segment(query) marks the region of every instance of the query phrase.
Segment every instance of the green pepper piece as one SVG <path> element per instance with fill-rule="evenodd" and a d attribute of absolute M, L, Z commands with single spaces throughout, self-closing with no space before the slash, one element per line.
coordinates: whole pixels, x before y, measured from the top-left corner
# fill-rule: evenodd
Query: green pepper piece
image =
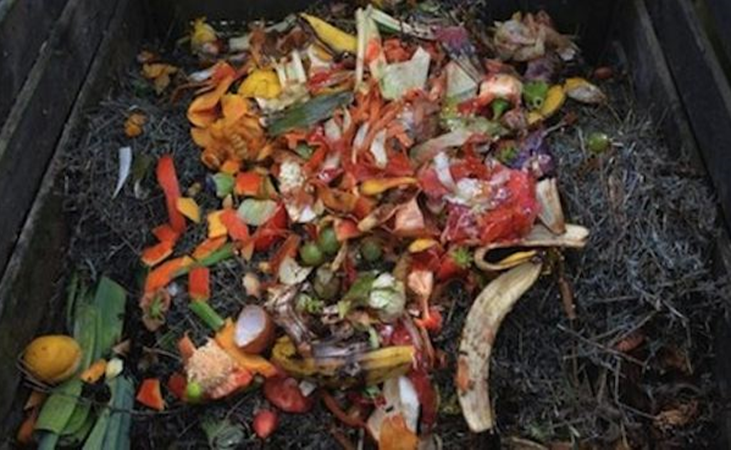
<path fill-rule="evenodd" d="M 495 121 L 499 120 L 505 112 L 509 109 L 510 103 L 507 99 L 498 98 L 493 100 L 491 104 L 492 108 L 493 116 L 492 120 Z"/>
<path fill-rule="evenodd" d="M 548 92 L 549 86 L 545 81 L 533 81 L 524 84 L 522 95 L 527 107 L 532 110 L 536 110 L 540 109 L 545 101 Z"/>

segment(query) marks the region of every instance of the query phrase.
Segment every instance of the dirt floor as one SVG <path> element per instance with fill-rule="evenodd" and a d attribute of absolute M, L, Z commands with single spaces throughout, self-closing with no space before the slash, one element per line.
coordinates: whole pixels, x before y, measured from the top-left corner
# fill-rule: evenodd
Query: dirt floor
<path fill-rule="evenodd" d="M 729 286 L 712 271 L 711 254 L 719 223 L 715 201 L 702 173 L 676 155 L 670 155 L 650 121 L 634 107 L 627 82 L 620 78 L 601 84 L 611 99 L 607 108 L 576 107 L 577 124 L 552 131 L 549 141 L 558 160 L 558 177 L 569 220 L 592 229 L 589 245 L 583 251 L 566 253 L 565 271 L 576 300 L 578 319 L 570 321 L 565 314 L 555 276 L 545 276 L 520 302 L 501 327 L 492 362 L 491 389 L 503 445 L 513 436 L 545 443 L 588 442 L 600 448 L 625 442 L 632 447 L 695 448 L 712 447 L 718 436 L 715 421 L 721 408 L 712 374 L 714 319 L 720 315 Z M 163 375 L 180 364 L 172 343 L 187 329 L 199 340 L 205 333 L 200 323 L 188 316 L 186 305 L 173 305 L 165 332 L 152 335 L 142 327 L 136 302 L 143 273 L 139 265 L 140 250 L 153 241 L 149 230 L 165 220 L 164 202 L 151 170 L 158 155 L 173 153 L 183 189 L 200 182 L 212 207 L 217 202 L 206 170 L 199 160 L 200 151 L 191 141 L 185 112 L 189 96 L 172 103 L 167 96 L 156 96 L 133 62 L 127 75 L 89 115 L 87 130 L 65 157 L 65 209 L 75 231 L 67 265 L 90 280 L 106 273 L 131 292 L 125 331 L 135 345 L 127 362 L 135 376 Z M 252 411 L 265 400 L 254 390 L 221 403 L 199 406 L 175 406 L 161 414 L 136 413 L 132 437 L 136 448 L 200 448 L 208 440 L 201 425 L 210 419 L 226 417 L 246 428 Z M 437 431 L 446 448 L 498 448 L 498 438 L 470 435 L 462 418 L 453 385 L 454 361 L 462 324 L 472 301 L 458 284 L 445 296 L 446 326 L 434 344 L 448 355 L 448 367 L 436 373 L 441 400 Z M 362 435 L 341 428 L 320 404 L 310 414 L 282 415 L 280 428 L 264 447 L 322 449 L 339 448 L 339 436 L 356 443 Z M 246 264 L 234 258 L 215 267 L 212 304 L 222 315 L 235 313 L 247 300 L 240 286 Z M 117 176 L 117 149 L 131 144 L 140 172 L 146 172 L 136 191 L 130 181 L 116 199 L 111 199 Z M 124 135 L 122 123 L 136 109 L 148 116 L 144 134 L 132 141 Z M 592 130 L 607 133 L 615 143 L 609 151 L 595 156 L 586 149 L 585 138 Z M 202 224 L 186 235 L 186 245 L 192 248 L 205 232 Z M 248 429 L 240 448 L 259 447 L 260 443 Z M 181 64 L 183 56 L 173 51 L 164 58 Z M 224 435 L 216 448 L 226 448 Z"/>

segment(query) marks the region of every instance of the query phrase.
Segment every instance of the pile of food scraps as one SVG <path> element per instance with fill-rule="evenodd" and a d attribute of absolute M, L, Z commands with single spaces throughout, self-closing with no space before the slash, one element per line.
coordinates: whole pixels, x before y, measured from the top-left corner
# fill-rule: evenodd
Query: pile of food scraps
<path fill-rule="evenodd" d="M 128 90 L 151 97 L 105 105 L 124 116 L 123 128 L 115 115 L 106 124 L 123 130 L 115 160 L 69 162 L 71 178 L 91 167 L 115 182 L 85 193 L 91 214 L 79 213 L 80 230 L 106 229 L 112 240 L 99 233 L 80 233 L 71 254 L 79 264 L 89 261 L 90 248 L 105 249 L 69 283 L 67 335 L 40 336 L 22 355 L 23 367 L 36 387 L 18 440 L 48 446 L 129 447 L 132 436 L 151 448 L 173 440 L 194 447 L 202 434 L 213 448 L 232 448 L 263 440 L 275 447 L 330 448 L 375 444 L 382 449 L 456 447 L 501 422 L 501 409 L 489 397 L 511 381 L 508 374 L 497 391 L 488 382 L 492 350 L 502 321 L 522 296 L 549 295 L 562 299 L 544 306 L 566 336 L 576 336 L 591 349 L 573 358 L 603 361 L 607 354 L 590 354 L 595 337 L 576 330 L 583 311 L 577 311 L 573 295 L 592 304 L 582 276 L 602 289 L 606 280 L 571 272 L 571 249 L 581 249 L 594 239 L 606 246 L 609 225 L 578 208 L 587 194 L 600 204 L 606 193 L 580 192 L 557 175 L 565 162 L 573 180 L 587 160 L 603 171 L 627 148 L 621 137 L 595 130 L 562 148 L 560 135 L 613 108 L 598 83 L 610 83 L 612 68 L 597 69 L 591 82 L 581 76 L 578 46 L 556 30 L 546 13 L 518 14 L 484 34 L 433 7 L 392 14 L 372 6 L 292 16 L 274 24 L 253 24 L 245 35 L 228 35 L 200 18 L 194 22 L 178 67 L 154 52 L 140 52 L 141 73 Z M 599 421 L 569 417 L 560 429 L 544 430 L 534 423 L 521 423 L 513 443 L 598 442 Z M 645 338 L 639 310 L 614 333 L 608 353 L 619 361 L 634 360 Z M 649 418 L 655 428 L 673 432 L 701 416 L 693 399 L 656 410 Z M 625 430 L 606 442 L 634 444 L 636 430 Z M 590 227 L 566 222 L 562 202 Z M 717 301 L 716 285 L 705 286 L 709 301 Z M 126 208 L 107 208 L 119 195 Z M 703 277 L 688 281 L 695 293 Z M 128 298 L 136 298 L 135 308 L 124 310 Z M 622 279 L 606 274 L 622 290 Z M 509 358 L 498 357 L 498 372 Z"/>

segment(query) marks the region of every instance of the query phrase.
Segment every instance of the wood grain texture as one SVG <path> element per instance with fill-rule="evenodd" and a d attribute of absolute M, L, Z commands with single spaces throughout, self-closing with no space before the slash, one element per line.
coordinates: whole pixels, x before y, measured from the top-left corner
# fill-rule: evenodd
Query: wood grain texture
<path fill-rule="evenodd" d="M 40 182 L 75 99 L 111 17 L 116 2 L 69 0 L 34 65 L 0 133 L 0 210 L 3 214 L 3 219 L 0 223 L 0 273 L 3 271 L 31 204 L 36 195 Z"/>
<path fill-rule="evenodd" d="M 12 334 L 0 333 L 0 400 L 0 436 L 7 436 L 18 427 L 22 402 L 25 396 L 20 386 L 20 375 L 15 365 L 15 358 L 35 334 L 50 329 L 55 329 L 53 319 L 63 308 L 65 285 L 61 278 L 66 268 L 66 248 L 69 236 L 67 221 L 61 208 L 63 179 L 61 156 L 74 142 L 85 122 L 85 111 L 96 103 L 110 89 L 112 80 L 123 73 L 132 61 L 141 41 L 142 28 L 139 24 L 142 19 L 141 2 L 137 0 L 118 0 L 116 7 L 107 13 L 114 18 L 108 23 L 96 28 L 104 31 L 102 43 L 88 56 L 94 61 L 82 78 L 83 85 L 74 99 L 71 112 L 61 125 L 63 129 L 61 136 L 53 147 L 51 160 L 11 258 L 0 281 L 0 330 L 12 330 Z"/>
<path fill-rule="evenodd" d="M 637 103 L 645 112 L 649 114 L 662 133 L 664 139 L 674 156 L 682 155 L 690 158 L 703 168 L 695 138 L 689 124 L 685 109 L 677 90 L 660 43 L 654 31 L 652 23 L 643 0 L 631 0 L 623 4 L 619 15 L 625 19 L 616 28 L 615 33 L 620 41 L 625 55 Z"/>
<path fill-rule="evenodd" d="M 683 0 L 646 0 L 645 3 L 675 83 L 679 87 L 678 91 L 707 169 L 715 188 L 727 225 L 731 220 L 731 153 L 728 148 L 731 141 L 731 88 L 715 56 L 708 39 L 690 3 Z"/>
<path fill-rule="evenodd" d="M 21 89 L 42 45 L 46 40 L 54 23 L 61 13 L 67 0 L 39 1 L 7 0 L 0 0 L 0 127 L 4 122 L 18 93 Z"/>
<path fill-rule="evenodd" d="M 724 0 L 703 0 L 701 7 L 707 10 L 709 18 L 713 25 L 714 31 L 717 36 L 717 41 L 725 55 L 726 61 L 731 63 L 731 2 Z"/>

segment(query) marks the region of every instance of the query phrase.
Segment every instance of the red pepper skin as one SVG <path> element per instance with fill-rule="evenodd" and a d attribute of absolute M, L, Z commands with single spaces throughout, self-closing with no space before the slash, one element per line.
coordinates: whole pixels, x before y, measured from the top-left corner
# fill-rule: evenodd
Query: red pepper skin
<path fill-rule="evenodd" d="M 255 413 L 252 425 L 253 430 L 258 437 L 262 439 L 266 439 L 276 430 L 278 423 L 278 415 L 275 411 L 268 409 L 262 409 Z"/>
<path fill-rule="evenodd" d="M 187 381 L 185 377 L 181 373 L 174 373 L 168 378 L 167 385 L 168 390 L 177 398 L 180 400 L 185 400 L 185 393 L 187 385 Z"/>
<path fill-rule="evenodd" d="M 439 267 L 436 273 L 436 277 L 437 281 L 443 281 L 463 275 L 470 267 L 472 257 L 468 250 L 462 247 L 459 247 L 451 249 L 442 256 Z"/>
<path fill-rule="evenodd" d="M 136 401 L 152 409 L 159 411 L 163 411 L 165 408 L 165 403 L 161 393 L 160 380 L 155 378 L 150 378 L 143 380 L 136 397 Z"/>
<path fill-rule="evenodd" d="M 179 237 L 179 234 L 174 230 L 170 224 L 166 223 L 155 227 L 152 231 L 153 235 L 161 242 L 165 242 L 167 241 L 175 243 Z"/>
<path fill-rule="evenodd" d="M 419 402 L 421 406 L 421 415 L 420 419 L 423 431 L 427 432 L 432 429 L 436 422 L 437 414 L 437 396 L 428 373 L 423 370 L 412 370 L 408 375 L 416 391 Z"/>
<path fill-rule="evenodd" d="M 194 267 L 189 273 L 189 294 L 192 300 L 197 301 L 207 301 L 210 297 L 210 270 L 206 267 Z"/>
<path fill-rule="evenodd" d="M 181 196 L 179 184 L 177 177 L 173 159 L 170 155 L 164 155 L 159 159 L 156 171 L 157 180 L 163 191 L 165 196 L 167 209 L 171 226 L 176 233 L 182 234 L 186 227 L 185 217 L 177 210 L 177 201 Z"/>
<path fill-rule="evenodd" d="M 255 249 L 257 251 L 266 251 L 276 242 L 283 238 L 286 234 L 288 223 L 288 216 L 284 206 L 280 205 L 270 219 L 260 227 L 256 231 L 253 236 Z"/>
<path fill-rule="evenodd" d="M 225 209 L 220 218 L 224 226 L 226 227 L 228 234 L 232 241 L 241 242 L 246 242 L 250 237 L 248 227 L 238 216 L 235 210 L 231 209 Z"/>
<path fill-rule="evenodd" d="M 365 424 L 359 415 L 351 415 L 342 409 L 335 398 L 331 394 L 324 390 L 321 390 L 320 395 L 324 404 L 337 419 L 347 426 L 355 428 L 365 428 Z"/>
<path fill-rule="evenodd" d="M 429 308 L 429 317 L 425 319 L 415 319 L 415 323 L 428 331 L 433 334 L 435 334 L 442 330 L 443 323 L 443 319 L 442 315 L 440 311 L 434 308 Z"/>
<path fill-rule="evenodd" d="M 289 377 L 272 377 L 265 380 L 263 387 L 263 392 L 266 399 L 275 406 L 285 412 L 294 413 L 303 413 L 308 411 L 312 406 L 312 400 L 302 394 L 296 379 Z"/>

